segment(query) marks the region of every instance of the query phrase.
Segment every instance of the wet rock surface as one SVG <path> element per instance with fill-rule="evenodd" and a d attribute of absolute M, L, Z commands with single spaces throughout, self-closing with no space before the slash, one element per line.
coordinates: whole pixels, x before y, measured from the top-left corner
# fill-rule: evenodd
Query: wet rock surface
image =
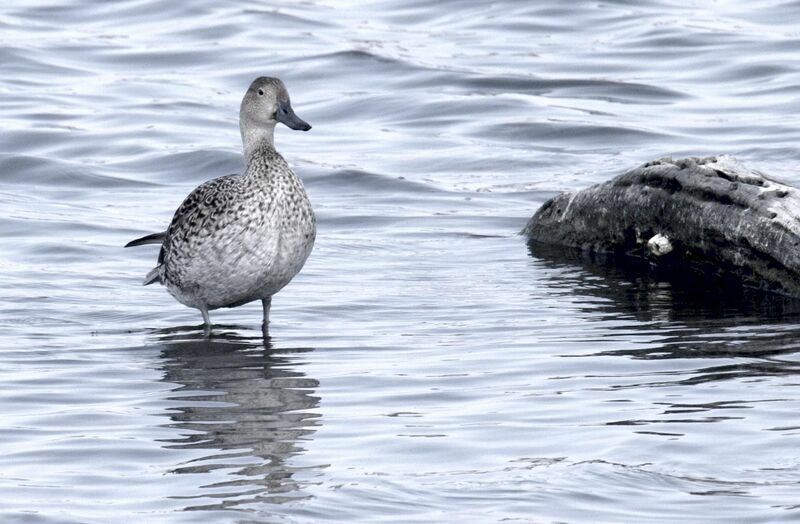
<path fill-rule="evenodd" d="M 572 247 L 589 252 L 623 254 L 648 259 L 657 265 L 679 271 L 694 271 L 726 277 L 727 282 L 733 276 L 744 285 L 800 297 L 800 191 L 744 166 L 730 156 L 678 159 L 666 158 L 647 163 L 610 180 L 575 193 L 562 194 L 547 201 L 532 217 L 523 231 L 531 242 Z"/>

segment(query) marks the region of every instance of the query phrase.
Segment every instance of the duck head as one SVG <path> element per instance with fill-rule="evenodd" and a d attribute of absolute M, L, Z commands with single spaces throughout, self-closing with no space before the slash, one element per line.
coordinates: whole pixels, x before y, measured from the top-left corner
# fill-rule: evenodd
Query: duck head
<path fill-rule="evenodd" d="M 312 126 L 297 116 L 292 108 L 288 92 L 284 84 L 280 79 L 272 77 L 259 77 L 252 82 L 242 101 L 240 111 L 240 128 L 245 148 L 252 145 L 254 141 L 266 139 L 272 145 L 274 129 L 279 122 L 294 130 L 308 131 Z"/>

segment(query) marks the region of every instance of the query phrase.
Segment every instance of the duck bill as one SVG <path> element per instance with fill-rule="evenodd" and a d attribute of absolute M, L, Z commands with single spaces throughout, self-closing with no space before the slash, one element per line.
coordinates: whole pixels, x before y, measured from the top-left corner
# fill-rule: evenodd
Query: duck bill
<path fill-rule="evenodd" d="M 311 125 L 310 125 L 296 115 L 288 100 L 279 103 L 279 106 L 275 116 L 276 120 L 284 124 L 291 129 L 298 130 L 307 131 L 311 129 Z"/>

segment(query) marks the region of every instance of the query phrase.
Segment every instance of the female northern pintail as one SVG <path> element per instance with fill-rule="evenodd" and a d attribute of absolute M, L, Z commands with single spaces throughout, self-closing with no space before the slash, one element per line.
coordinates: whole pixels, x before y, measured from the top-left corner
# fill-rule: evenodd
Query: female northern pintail
<path fill-rule="evenodd" d="M 271 297 L 286 285 L 300 271 L 311 251 L 315 240 L 315 217 L 301 181 L 274 147 L 274 128 L 279 121 L 292 129 L 306 131 L 312 127 L 294 113 L 285 85 L 278 78 L 260 77 L 251 84 L 241 103 L 240 126 L 246 164 L 246 174 L 225 176 L 208 181 L 192 191 L 177 210 L 167 230 L 132 241 L 126 247 L 155 243 L 161 243 L 157 266 L 148 273 L 143 284 L 162 283 L 177 301 L 201 311 L 207 331 L 210 327 L 208 311 L 223 307 L 233 307 L 257 300 L 262 300 L 264 329 L 268 325 Z"/>

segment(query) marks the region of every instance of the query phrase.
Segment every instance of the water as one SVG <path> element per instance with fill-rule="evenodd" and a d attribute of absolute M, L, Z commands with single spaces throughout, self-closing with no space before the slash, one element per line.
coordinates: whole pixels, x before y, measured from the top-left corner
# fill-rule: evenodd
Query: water
<path fill-rule="evenodd" d="M 745 163 L 798 185 L 799 1 L 494 2 L 452 1 L 165 2 L 126 0 L 119 2 L 17 2 L 0 9 L 0 277 L 4 298 L 0 306 L 0 519 L 4 522 L 553 522 L 798 521 L 799 515 L 800 305 L 795 301 L 734 290 L 564 253 L 529 249 L 517 233 L 540 203 L 560 191 L 579 189 L 661 155 L 733 154 Z M 309 134 L 278 130 L 277 146 L 305 181 L 319 219 L 318 243 L 304 271 L 273 301 L 272 339 L 261 341 L 259 304 L 213 312 L 214 337 L 203 340 L 199 313 L 175 302 L 163 289 L 139 284 L 156 259 L 156 246 L 122 250 L 127 240 L 165 228 L 181 199 L 201 181 L 241 170 L 237 103 L 251 79 L 264 73 L 285 79 L 297 113 L 315 127 Z"/>

